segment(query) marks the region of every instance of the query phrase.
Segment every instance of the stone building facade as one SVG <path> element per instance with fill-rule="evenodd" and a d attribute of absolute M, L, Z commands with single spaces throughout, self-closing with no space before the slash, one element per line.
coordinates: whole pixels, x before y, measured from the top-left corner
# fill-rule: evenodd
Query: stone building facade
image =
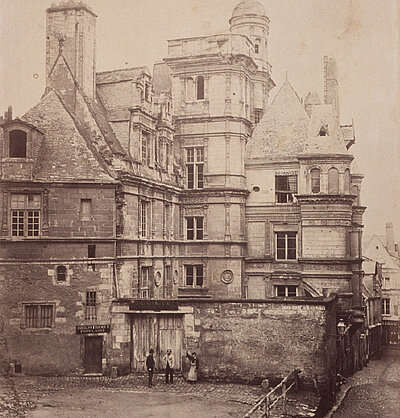
<path fill-rule="evenodd" d="M 227 34 L 169 40 L 168 57 L 154 65 L 153 76 L 146 66 L 96 73 L 96 14 L 81 2 L 62 3 L 47 10 L 46 90 L 40 102 L 19 120 L 6 113 L 1 140 L 1 249 L 0 278 L 5 310 L 0 311 L 7 330 L 7 353 L 2 360 L 15 359 L 29 372 L 68 373 L 72 372 L 107 373 L 114 365 L 122 373 L 143 370 L 145 357 L 150 346 L 155 348 L 157 360 L 171 346 L 176 354 L 178 367 L 183 367 L 185 350 L 196 349 L 205 356 L 215 349 L 213 341 L 233 347 L 236 333 L 231 325 L 236 321 L 246 327 L 246 318 L 275 318 L 272 326 L 278 335 L 276 347 L 286 345 L 278 324 L 289 310 L 300 320 L 319 348 L 319 370 L 303 365 L 305 352 L 287 363 L 308 369 L 309 381 L 328 381 L 335 373 L 335 344 L 327 341 L 334 335 L 337 309 L 355 328 L 361 302 L 361 237 L 363 208 L 360 204 L 361 175 L 351 167 L 353 159 L 348 150 L 355 140 L 353 127 L 340 125 L 336 66 L 332 59 L 325 58 L 325 90 L 322 104 L 316 93 L 309 94 L 303 104 L 287 80 L 269 105 L 269 94 L 274 85 L 268 60 L 269 19 L 262 4 L 254 0 L 243 0 L 234 8 Z M 308 344 L 304 335 L 288 337 L 287 344 Z M 57 347 L 57 356 L 47 363 L 46 346 Z M 307 324 L 306 316 L 313 311 L 314 324 Z M 210 365 L 209 375 L 222 372 Z M 283 368 L 270 373 L 285 374 Z M 316 333 L 317 322 L 324 328 Z M 255 370 L 251 362 L 245 367 Z"/>

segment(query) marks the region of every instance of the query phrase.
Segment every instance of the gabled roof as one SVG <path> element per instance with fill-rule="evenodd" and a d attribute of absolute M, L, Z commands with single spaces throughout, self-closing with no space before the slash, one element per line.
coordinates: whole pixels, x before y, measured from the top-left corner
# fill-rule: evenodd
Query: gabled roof
<path fill-rule="evenodd" d="M 51 90 L 42 98 L 38 104 L 31 109 L 23 116 L 23 120 L 37 127 L 44 134 L 38 158 L 39 162 L 37 171 L 34 179 L 48 181 L 67 181 L 114 182 L 113 177 L 108 172 L 106 165 L 89 140 L 80 133 L 77 122 L 67 109 L 55 91 Z"/>
<path fill-rule="evenodd" d="M 288 80 L 286 80 L 268 108 L 257 126 L 248 142 L 246 152 L 246 158 L 249 160 L 266 159 L 266 158 L 274 160 L 279 159 L 285 156 L 291 158 L 295 157 L 302 152 L 307 141 L 308 129 L 310 119 L 299 98 Z"/>
<path fill-rule="evenodd" d="M 400 260 L 395 257 L 389 253 L 383 239 L 377 235 L 373 235 L 364 246 L 363 250 L 363 254 L 370 259 L 378 262 L 383 264 L 383 269 L 400 269 Z"/>

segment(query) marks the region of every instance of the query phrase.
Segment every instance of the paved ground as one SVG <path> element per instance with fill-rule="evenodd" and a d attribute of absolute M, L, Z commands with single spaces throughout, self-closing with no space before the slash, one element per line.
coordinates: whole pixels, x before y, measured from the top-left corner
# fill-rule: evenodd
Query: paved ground
<path fill-rule="evenodd" d="M 373 360 L 369 362 L 368 366 L 348 379 L 348 381 L 342 388 L 342 393 L 346 395 L 340 405 L 330 416 L 334 418 L 346 418 L 351 417 L 356 418 L 360 417 L 365 418 L 396 418 L 400 417 L 400 349 L 391 348 L 386 350 L 382 358 L 378 360 Z"/>
<path fill-rule="evenodd" d="M 207 418 L 242 417 L 252 406 L 263 393 L 262 387 L 233 384 L 203 383 L 189 384 L 181 378 L 176 378 L 173 385 L 165 385 L 162 376 L 156 376 L 154 388 L 146 387 L 146 376 L 132 375 L 115 379 L 105 378 L 83 378 L 63 377 L 59 378 L 43 377 L 18 377 L 0 378 L 0 416 L 57 417 L 126 417 L 146 418 L 151 417 L 190 417 Z M 317 399 L 314 395 L 307 393 L 300 393 L 289 397 L 289 408 L 292 416 L 313 416 Z M 281 416 L 278 408 L 273 416 Z"/>

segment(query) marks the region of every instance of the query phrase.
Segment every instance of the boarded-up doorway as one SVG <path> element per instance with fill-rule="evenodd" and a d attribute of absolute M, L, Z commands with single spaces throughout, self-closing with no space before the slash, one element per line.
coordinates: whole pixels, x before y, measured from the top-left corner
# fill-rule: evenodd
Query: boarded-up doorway
<path fill-rule="evenodd" d="M 154 353 L 154 359 L 156 363 L 156 370 L 162 369 L 162 359 L 165 354 L 167 349 L 171 349 L 173 353 L 175 361 L 175 365 L 174 369 L 181 370 L 183 337 L 182 324 L 182 315 L 172 314 L 153 314 L 134 315 L 131 320 L 131 371 L 146 371 L 145 363 L 149 349 L 153 347 Z"/>
<path fill-rule="evenodd" d="M 86 336 L 84 340 L 84 365 L 85 373 L 102 373 L 102 343 L 103 338 L 100 336 L 92 336 L 90 337 Z"/>

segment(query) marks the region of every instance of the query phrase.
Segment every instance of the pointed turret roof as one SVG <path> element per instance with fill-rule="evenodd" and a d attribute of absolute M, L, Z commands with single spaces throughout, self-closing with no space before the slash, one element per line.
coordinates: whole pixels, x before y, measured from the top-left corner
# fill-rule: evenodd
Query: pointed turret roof
<path fill-rule="evenodd" d="M 308 128 L 310 119 L 301 102 L 297 94 L 287 79 L 286 79 L 254 131 L 252 136 L 249 140 L 247 145 L 246 156 L 248 160 L 270 159 L 275 160 L 285 157 L 292 159 L 302 152 L 307 140 Z"/>

